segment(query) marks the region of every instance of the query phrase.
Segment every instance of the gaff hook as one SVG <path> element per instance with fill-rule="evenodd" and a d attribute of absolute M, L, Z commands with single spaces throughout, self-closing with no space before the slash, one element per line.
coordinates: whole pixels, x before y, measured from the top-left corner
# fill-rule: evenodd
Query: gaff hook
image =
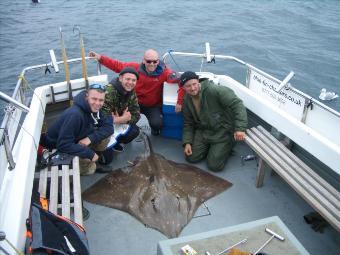
<path fill-rule="evenodd" d="M 79 33 L 80 45 L 80 49 L 82 61 L 82 69 L 83 77 L 85 81 L 85 88 L 88 89 L 89 85 L 88 77 L 87 72 L 86 62 L 85 49 L 82 35 L 80 30 L 80 26 L 76 25 L 75 24 L 73 28 L 73 34 L 77 29 Z"/>

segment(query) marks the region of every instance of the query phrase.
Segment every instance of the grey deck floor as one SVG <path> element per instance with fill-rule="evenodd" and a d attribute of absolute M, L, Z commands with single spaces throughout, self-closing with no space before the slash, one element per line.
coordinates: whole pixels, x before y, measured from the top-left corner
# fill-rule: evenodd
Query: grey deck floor
<path fill-rule="evenodd" d="M 244 143 L 238 143 L 234 149 L 234 154 L 229 160 L 224 170 L 217 175 L 233 183 L 231 188 L 206 202 L 211 212 L 210 216 L 194 218 L 183 230 L 179 236 L 184 236 L 235 225 L 272 216 L 278 216 L 285 224 L 310 254 L 339 254 L 340 248 L 340 234 L 328 226 L 322 234 L 313 231 L 309 225 L 304 222 L 303 215 L 312 211 L 311 207 L 277 175 L 267 175 L 263 187 L 259 189 L 255 188 L 256 161 L 249 161 L 241 166 L 240 156 L 253 153 Z M 84 202 L 85 207 L 90 210 L 90 218 L 85 222 L 85 226 L 90 245 L 91 253 L 96 255 L 107 254 L 136 254 L 155 255 L 157 251 L 157 243 L 161 240 L 167 239 L 164 235 L 154 229 L 148 228 L 127 213 L 117 210 Z M 185 162 L 180 141 L 158 137 L 150 136 L 151 141 L 154 151 L 165 156 L 169 159 L 179 162 Z M 115 157 L 111 165 L 113 169 L 117 169 L 128 164 L 127 160 L 132 160 L 142 152 L 144 148 L 143 143 L 135 141 L 125 147 L 124 153 L 115 153 Z M 105 175 L 99 174 L 91 176 L 82 177 L 82 187 L 83 191 Z M 202 163 L 195 165 L 207 171 L 204 160 Z M 144 132 L 149 134 L 148 129 Z"/>

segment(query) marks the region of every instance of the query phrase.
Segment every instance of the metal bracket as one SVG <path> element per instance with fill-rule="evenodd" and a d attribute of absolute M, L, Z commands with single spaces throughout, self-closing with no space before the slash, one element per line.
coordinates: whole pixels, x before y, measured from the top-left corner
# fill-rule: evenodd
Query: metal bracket
<path fill-rule="evenodd" d="M 309 107 L 312 111 L 313 109 L 314 103 L 312 99 L 313 98 L 310 98 L 307 103 L 306 108 L 308 109 Z"/>

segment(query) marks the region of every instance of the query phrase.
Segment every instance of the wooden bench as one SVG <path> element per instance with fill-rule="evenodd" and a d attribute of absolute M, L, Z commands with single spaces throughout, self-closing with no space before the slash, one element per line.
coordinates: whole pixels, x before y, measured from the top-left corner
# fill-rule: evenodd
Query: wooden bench
<path fill-rule="evenodd" d="M 261 125 L 247 130 L 246 143 L 258 154 L 260 158 L 256 180 L 256 187 L 262 187 L 265 173 L 265 163 L 267 164 L 287 182 L 293 189 L 321 215 L 340 233 L 340 192 L 332 186 L 296 156 L 286 147 L 266 130 Z"/>
<path fill-rule="evenodd" d="M 79 157 L 74 157 L 71 165 L 64 165 L 52 166 L 45 168 L 40 171 L 39 180 L 39 189 L 40 197 L 48 199 L 48 210 L 55 214 L 57 214 L 69 219 L 70 219 L 83 227 L 82 203 L 81 198 L 80 171 L 79 170 Z M 61 194 L 61 198 L 58 202 L 58 194 Z M 73 196 L 73 201 L 70 200 Z M 61 185 L 58 185 L 60 181 Z M 59 190 L 61 187 L 61 193 Z"/>

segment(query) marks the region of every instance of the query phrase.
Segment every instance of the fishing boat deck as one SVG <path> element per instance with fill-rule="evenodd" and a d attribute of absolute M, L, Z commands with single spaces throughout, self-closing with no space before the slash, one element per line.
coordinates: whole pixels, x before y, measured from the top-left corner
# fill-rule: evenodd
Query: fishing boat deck
<path fill-rule="evenodd" d="M 180 237 L 236 225 L 277 215 L 310 254 L 337 254 L 340 249 L 340 236 L 332 227 L 327 227 L 323 233 L 315 232 L 304 220 L 303 216 L 313 210 L 290 186 L 277 175 L 267 175 L 264 186 L 260 188 L 255 188 L 255 181 L 257 170 L 257 164 L 255 160 L 241 163 L 241 156 L 254 154 L 245 143 L 241 142 L 234 147 L 234 152 L 228 161 L 223 171 L 214 174 L 233 183 L 233 187 L 205 202 L 212 214 L 207 216 L 193 218 L 181 233 Z M 84 205 L 90 212 L 90 217 L 85 224 L 92 254 L 107 254 L 113 252 L 123 254 L 156 254 L 158 242 L 168 238 L 156 230 L 146 227 L 136 219 L 128 214 L 119 210 L 92 204 L 84 201 Z M 182 150 L 181 141 L 169 139 L 159 136 L 151 136 L 144 117 L 143 117 L 140 125 L 145 133 L 149 135 L 154 152 L 158 153 L 173 161 L 185 163 Z M 125 151 L 121 153 L 115 153 L 111 168 L 116 169 L 128 165 L 128 161 L 132 161 L 144 151 L 144 144 L 137 140 L 125 146 Z M 82 177 L 82 190 L 86 189 L 104 176 L 103 174 Z M 195 165 L 208 172 L 205 161 Z M 206 209 L 202 206 L 195 215 L 201 215 L 206 213 Z"/>
<path fill-rule="evenodd" d="M 233 226 L 274 216 L 278 216 L 282 221 L 310 254 L 339 254 L 340 246 L 340 234 L 328 226 L 323 233 L 315 232 L 304 220 L 303 216 L 314 211 L 279 175 L 266 175 L 263 188 L 255 188 L 255 182 L 257 171 L 257 162 L 253 160 L 241 163 L 241 157 L 254 153 L 244 142 L 239 142 L 223 171 L 214 174 L 234 184 L 231 188 L 205 202 L 211 214 L 207 216 L 201 216 L 207 212 L 204 207 L 199 208 L 194 218 L 189 223 L 180 233 L 181 237 Z M 31 102 L 30 110 L 24 120 L 25 128 L 20 131 L 12 151 L 9 141 L 2 149 L 1 169 L 5 169 L 0 175 L 0 179 L 4 184 L 1 195 L 2 203 L 0 224 L 9 234 L 10 239 L 19 247 L 23 246 L 24 239 L 21 234 L 25 229 L 25 221 L 28 215 L 30 190 L 32 189 L 32 183 L 26 180 L 33 180 L 36 146 L 35 141 L 39 140 L 42 124 L 50 124 L 62 110 L 69 106 L 69 91 L 66 81 L 50 85 L 37 88 Z M 306 123 L 298 121 L 289 113 L 284 111 L 269 100 L 263 100 L 263 94 L 259 95 L 249 89 L 249 80 L 246 87 L 242 84 L 225 75 L 215 75 L 210 72 L 201 74 L 233 89 L 243 101 L 248 109 L 249 121 L 256 114 L 255 122 L 250 124 L 265 124 L 277 128 L 294 142 L 295 152 L 304 158 L 304 162 L 315 160 L 322 176 L 328 177 L 327 181 L 338 189 L 340 184 L 338 137 L 332 137 L 338 126 L 340 114 L 313 99 L 313 112 L 306 106 L 304 114 Z M 91 254 L 139 254 L 156 255 L 158 242 L 168 238 L 158 231 L 147 227 L 126 212 L 85 202 L 84 206 L 90 211 L 90 217 L 85 223 L 90 246 Z M 181 141 L 151 136 L 147 122 L 144 116 L 138 124 L 149 137 L 154 151 L 175 162 L 185 163 Z M 123 153 L 115 153 L 111 168 L 116 169 L 126 166 L 145 151 L 144 143 L 136 140 L 126 146 Z M 14 114 L 8 114 L 9 121 L 3 121 L 3 131 L 17 130 L 19 121 L 22 116 L 20 110 L 16 110 Z M 103 174 L 81 177 L 81 185 L 83 191 L 102 178 Z M 24 97 L 21 93 L 22 79 L 19 79 L 14 99 L 19 101 L 15 104 L 21 109 Z M 84 89 L 84 79 L 72 80 L 73 92 Z M 90 81 L 104 84 L 108 82 L 107 75 L 90 76 Z M 18 171 L 8 171 L 7 163 L 14 169 L 14 161 L 5 154 L 6 148 L 17 159 L 15 167 Z M 266 74 L 265 80 L 282 86 L 278 80 Z M 207 172 L 206 161 L 194 165 Z M 231 59 L 242 64 L 246 63 L 233 57 L 217 55 L 224 59 Z M 261 71 L 247 64 L 247 72 Z M 294 89 L 301 100 L 305 100 L 306 95 Z M 32 66 L 31 69 L 46 68 L 45 64 L 38 66 Z M 9 133 L 12 143 L 17 132 Z M 208 52 L 198 55 L 204 59 Z M 11 203 L 15 198 L 20 203 Z M 270 93 L 277 93 L 276 88 Z M 10 128 L 6 130 L 8 122 Z M 319 123 L 328 123 L 320 126 Z M 260 75 L 256 72 L 253 76 Z M 29 147 L 31 152 L 27 153 Z"/>

